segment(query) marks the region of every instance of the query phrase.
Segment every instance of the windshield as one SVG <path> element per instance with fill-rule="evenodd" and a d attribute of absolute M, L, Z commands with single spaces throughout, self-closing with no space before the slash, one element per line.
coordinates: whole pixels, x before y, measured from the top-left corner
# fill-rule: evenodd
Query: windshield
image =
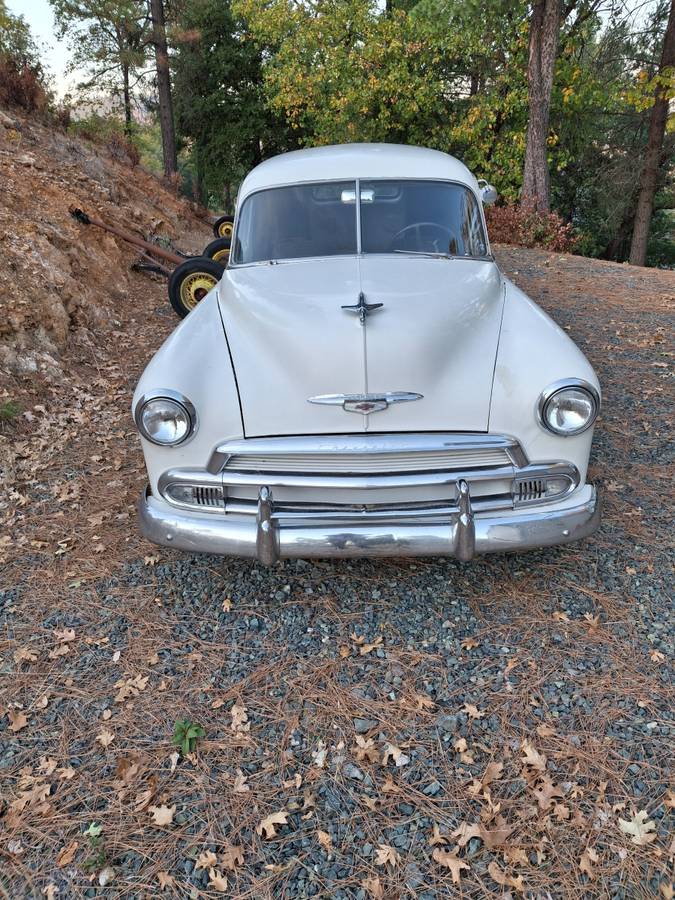
<path fill-rule="evenodd" d="M 487 256 L 487 245 L 478 203 L 470 190 L 461 184 L 419 180 L 367 180 L 359 183 L 361 233 L 359 242 L 355 181 L 330 182 L 265 189 L 249 196 L 241 206 L 232 262 L 241 264 L 265 261 L 354 254 L 360 251 L 367 254 L 422 253 L 481 258 Z"/>

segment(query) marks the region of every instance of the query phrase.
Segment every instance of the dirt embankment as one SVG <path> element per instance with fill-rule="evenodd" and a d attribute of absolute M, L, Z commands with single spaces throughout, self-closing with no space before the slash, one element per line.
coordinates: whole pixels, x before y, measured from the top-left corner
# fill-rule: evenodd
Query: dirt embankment
<path fill-rule="evenodd" d="M 140 280 L 128 269 L 136 252 L 102 231 L 78 224 L 68 213 L 70 204 L 81 207 L 109 223 L 128 229 L 145 238 L 175 241 L 198 228 L 208 238 L 207 226 L 197 217 L 195 208 L 166 188 L 157 178 L 100 148 L 57 129 L 18 116 L 13 112 L 0 111 L 0 391 L 5 377 L 41 372 L 51 378 L 68 378 L 62 354 L 81 343 L 103 345 L 119 317 L 119 306 L 135 302 Z"/>

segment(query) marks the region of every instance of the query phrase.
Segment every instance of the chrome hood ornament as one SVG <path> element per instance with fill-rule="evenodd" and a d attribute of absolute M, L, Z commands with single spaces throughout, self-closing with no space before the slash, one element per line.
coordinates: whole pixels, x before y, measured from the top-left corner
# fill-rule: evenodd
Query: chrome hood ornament
<path fill-rule="evenodd" d="M 341 308 L 348 311 L 359 315 L 361 325 L 365 325 L 366 318 L 369 313 L 383 307 L 384 303 L 373 303 L 369 304 L 365 302 L 365 296 L 363 292 L 360 292 L 358 303 L 353 305 L 342 305 Z"/>
<path fill-rule="evenodd" d="M 308 402 L 320 405 L 342 406 L 345 411 L 366 415 L 387 409 L 389 405 L 397 403 L 415 401 L 423 398 L 423 394 L 399 391 L 397 392 L 350 394 L 327 394 L 308 398 Z"/>

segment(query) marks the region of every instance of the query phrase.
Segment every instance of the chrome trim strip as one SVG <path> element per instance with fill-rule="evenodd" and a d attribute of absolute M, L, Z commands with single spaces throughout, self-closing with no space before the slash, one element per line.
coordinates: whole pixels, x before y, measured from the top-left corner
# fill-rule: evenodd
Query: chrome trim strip
<path fill-rule="evenodd" d="M 279 556 L 295 558 L 449 556 L 457 555 L 458 541 L 457 519 L 441 524 L 392 525 L 385 528 L 377 525 L 296 528 L 283 526 L 277 530 Z M 517 551 L 566 543 L 588 536 L 599 527 L 600 505 L 595 488 L 590 486 L 589 496 L 578 504 L 561 510 L 542 509 L 519 513 L 515 511 L 498 515 L 474 514 L 475 552 L 479 554 L 491 552 Z M 258 554 L 256 521 L 181 512 L 145 492 L 139 503 L 139 516 L 142 533 L 152 542 L 184 550 L 256 558 Z"/>
<path fill-rule="evenodd" d="M 433 519 L 447 522 L 449 518 L 458 514 L 458 507 L 447 502 L 442 502 L 407 506 L 392 504 L 388 505 L 382 504 L 358 506 L 346 504 L 343 510 L 327 505 L 323 509 L 319 504 L 315 510 L 311 504 L 298 504 L 296 509 L 292 503 L 278 503 L 273 510 L 272 517 L 278 522 L 291 524 L 299 521 L 344 522 L 388 522 L 415 521 Z M 474 512 L 493 512 L 497 510 L 513 510 L 512 496 L 496 496 L 488 498 L 472 498 L 472 508 Z M 252 501 L 233 499 L 227 502 L 224 513 L 229 516 L 256 516 L 257 504 Z"/>
<path fill-rule="evenodd" d="M 269 487 L 288 487 L 334 489 L 354 489 L 371 490 L 384 488 L 413 487 L 428 485 L 445 485 L 455 483 L 460 477 L 472 482 L 499 479 L 511 480 L 515 473 L 512 466 L 483 469 L 436 472 L 426 472 L 396 475 L 303 475 L 284 473 L 250 473 L 225 470 L 222 474 L 224 486 L 259 485 L 264 481 Z"/>
<path fill-rule="evenodd" d="M 585 380 L 576 378 L 565 378 L 552 383 L 542 392 L 537 402 L 535 414 L 538 424 L 546 431 L 560 437 L 572 437 L 582 434 L 594 425 L 601 408 L 601 396 L 595 387 Z M 544 418 L 544 409 L 549 400 L 557 393 L 566 388 L 580 388 L 590 394 L 595 406 L 595 413 L 590 422 L 582 428 L 572 432 L 559 432 L 549 427 Z"/>

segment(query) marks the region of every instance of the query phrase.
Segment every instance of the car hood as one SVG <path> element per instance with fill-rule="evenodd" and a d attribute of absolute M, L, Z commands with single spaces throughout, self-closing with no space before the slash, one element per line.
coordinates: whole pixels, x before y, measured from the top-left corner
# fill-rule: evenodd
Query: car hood
<path fill-rule="evenodd" d="M 492 385 L 504 300 L 503 279 L 492 261 L 401 256 L 341 257 L 227 268 L 217 291 L 229 351 L 235 372 L 246 436 L 408 431 L 487 431 Z M 310 401 L 330 395 L 385 395 L 399 392 L 420 397 L 390 404 L 367 415 L 346 411 L 336 398 L 335 405 Z M 383 304 L 364 315 L 342 307 L 358 305 L 360 293 L 365 304 Z"/>

